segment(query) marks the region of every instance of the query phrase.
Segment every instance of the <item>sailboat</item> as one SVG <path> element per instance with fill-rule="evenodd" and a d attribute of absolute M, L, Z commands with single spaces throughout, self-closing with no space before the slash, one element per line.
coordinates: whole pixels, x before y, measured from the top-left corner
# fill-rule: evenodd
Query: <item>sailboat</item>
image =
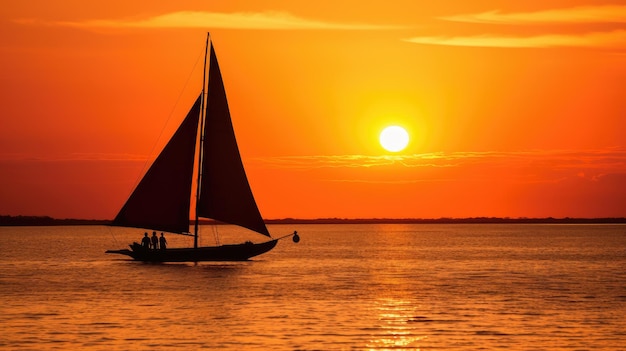
<path fill-rule="evenodd" d="M 299 242 L 297 231 L 279 238 L 272 238 L 263 220 L 250 187 L 240 155 L 232 123 L 222 77 L 213 45 L 209 34 L 207 34 L 204 63 L 202 91 L 177 130 L 140 181 L 111 224 L 115 226 L 132 227 L 185 235 L 194 235 L 194 247 L 180 248 L 152 249 L 135 242 L 129 245 L 131 249 L 107 250 L 106 253 L 126 255 L 138 261 L 157 262 L 240 261 L 268 252 L 276 246 L 278 240 L 291 236 L 294 242 Z M 260 243 L 245 242 L 240 244 L 229 244 L 198 247 L 199 218 L 205 218 L 246 228 L 270 239 Z M 194 232 L 190 233 L 190 215 L 193 179 L 197 182 Z M 209 56 L 208 85 L 206 81 L 207 56 Z M 197 160 L 197 175 L 193 168 Z"/>

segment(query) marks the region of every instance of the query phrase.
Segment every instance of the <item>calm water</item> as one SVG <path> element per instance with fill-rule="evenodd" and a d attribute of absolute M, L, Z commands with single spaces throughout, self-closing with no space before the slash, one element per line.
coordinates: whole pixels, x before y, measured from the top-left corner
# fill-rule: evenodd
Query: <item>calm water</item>
<path fill-rule="evenodd" d="M 130 261 L 122 256 L 103 254 L 106 249 L 124 247 L 127 242 L 140 239 L 142 231 L 104 227 L 2 227 L 0 235 L 0 348 L 14 350 L 175 350 L 222 349 L 245 350 L 493 350 L 624 350 L 626 341 L 626 225 L 312 225 L 278 226 L 269 227 L 277 237 L 296 229 L 301 233 L 302 242 L 281 241 L 274 251 L 244 263 L 146 264 Z M 217 228 L 228 238 L 233 228 L 224 226 Z M 171 244 L 188 238 L 169 236 Z"/>

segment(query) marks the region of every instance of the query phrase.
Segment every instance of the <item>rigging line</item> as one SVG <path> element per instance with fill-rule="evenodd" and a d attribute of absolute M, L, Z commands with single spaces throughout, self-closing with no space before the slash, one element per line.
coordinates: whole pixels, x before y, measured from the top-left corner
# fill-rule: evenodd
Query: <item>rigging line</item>
<path fill-rule="evenodd" d="M 218 230 L 217 225 L 212 225 L 213 235 L 214 233 L 214 238 L 216 245 L 220 245 L 219 233 Z"/>
<path fill-rule="evenodd" d="M 198 56 L 183 86 L 180 91 L 168 116 L 153 145 L 143 166 L 142 170 L 135 181 L 133 189 L 137 186 L 139 182 L 149 167 L 150 163 L 151 156 L 155 154 L 155 150 L 157 146 L 159 141 L 162 137 L 165 130 L 176 109 L 179 104 L 183 94 L 186 90 L 200 60 L 202 56 L 203 52 L 201 52 Z M 131 191 L 132 194 L 132 188 Z"/>
<path fill-rule="evenodd" d="M 201 56 L 202 58 L 202 53 L 200 53 L 197 58 L 191 70 L 191 71 L 182 87 L 176 100 L 168 116 L 164 126 L 161 131 L 157 139 L 158 140 L 160 140 L 164 130 L 165 130 L 165 124 L 166 126 L 173 115 L 179 103 L 184 91 L 186 90 L 190 80 L 193 75 L 197 65 L 200 60 Z M 154 151 L 154 147 L 153 150 L 151 151 Z"/>
<path fill-rule="evenodd" d="M 297 231 L 293 231 L 295 232 L 276 238 L 272 239 L 275 240 L 277 241 L 288 237 L 296 236 L 298 235 Z"/>
<path fill-rule="evenodd" d="M 112 237 L 114 242 L 114 245 L 117 247 L 119 247 L 119 242 L 115 236 L 112 230 L 111 231 L 111 226 L 107 225 L 107 229 Z"/>

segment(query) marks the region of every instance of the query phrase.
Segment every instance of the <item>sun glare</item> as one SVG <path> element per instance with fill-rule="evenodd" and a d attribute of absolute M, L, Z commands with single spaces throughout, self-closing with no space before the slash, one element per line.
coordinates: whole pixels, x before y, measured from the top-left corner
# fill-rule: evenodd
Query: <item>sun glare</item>
<path fill-rule="evenodd" d="M 406 148 L 409 142 L 409 135 L 407 131 L 403 128 L 399 126 L 389 126 L 384 129 L 380 134 L 379 139 L 381 146 L 386 150 L 392 152 L 397 152 L 401 151 Z"/>

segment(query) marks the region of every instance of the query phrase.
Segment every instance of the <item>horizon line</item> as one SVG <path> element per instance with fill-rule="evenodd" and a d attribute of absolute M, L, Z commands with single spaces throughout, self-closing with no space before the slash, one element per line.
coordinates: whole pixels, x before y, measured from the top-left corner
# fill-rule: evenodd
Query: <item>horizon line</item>
<path fill-rule="evenodd" d="M 297 218 L 289 217 L 269 219 L 264 219 L 265 224 L 339 224 L 343 223 L 364 224 L 386 223 L 391 224 L 444 224 L 448 223 L 471 224 L 496 224 L 500 223 L 509 224 L 523 223 L 565 224 L 569 223 L 576 224 L 611 224 L 626 224 L 626 217 L 622 216 L 588 217 L 517 217 L 475 216 L 473 217 L 449 217 L 427 218 L 414 217 L 392 218 L 384 217 L 354 218 L 330 217 L 308 218 Z M 111 219 L 54 218 L 50 216 L 14 215 L 0 215 L 0 226 L 57 225 L 85 224 L 106 225 L 110 223 Z M 199 224 L 208 224 L 229 225 L 224 223 L 210 219 L 200 219 Z M 196 222 L 190 219 L 190 225 Z"/>

